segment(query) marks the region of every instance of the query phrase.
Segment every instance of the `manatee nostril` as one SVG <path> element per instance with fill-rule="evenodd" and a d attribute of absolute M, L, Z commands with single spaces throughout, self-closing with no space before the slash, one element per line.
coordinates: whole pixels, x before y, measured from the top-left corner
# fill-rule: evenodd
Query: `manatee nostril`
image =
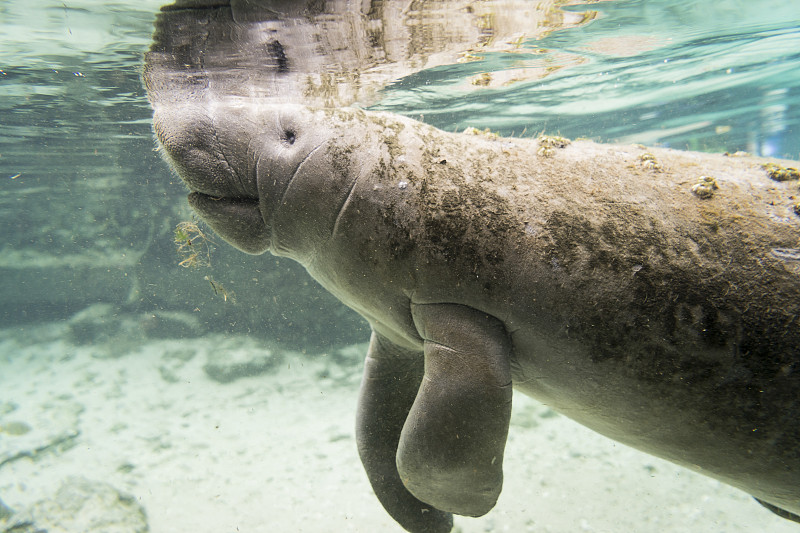
<path fill-rule="evenodd" d="M 288 129 L 283 132 L 282 141 L 290 145 L 294 144 L 294 143 L 296 139 L 296 134 L 294 130 Z"/>

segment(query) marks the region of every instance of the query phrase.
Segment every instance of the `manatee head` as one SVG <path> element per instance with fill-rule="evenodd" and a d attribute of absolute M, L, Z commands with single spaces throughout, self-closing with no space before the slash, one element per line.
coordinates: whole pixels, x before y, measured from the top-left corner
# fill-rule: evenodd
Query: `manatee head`
<path fill-rule="evenodd" d="M 214 101 L 200 100 L 179 105 L 155 106 L 154 127 L 167 158 L 190 190 L 189 203 L 205 222 L 226 241 L 244 252 L 258 254 L 268 251 L 292 257 L 302 262 L 318 245 L 331 237 L 336 219 L 358 177 L 368 166 L 363 161 L 375 159 L 363 153 L 372 151 L 362 143 L 364 122 L 353 119 L 353 114 L 307 108 L 299 105 L 254 103 L 248 100 Z"/>

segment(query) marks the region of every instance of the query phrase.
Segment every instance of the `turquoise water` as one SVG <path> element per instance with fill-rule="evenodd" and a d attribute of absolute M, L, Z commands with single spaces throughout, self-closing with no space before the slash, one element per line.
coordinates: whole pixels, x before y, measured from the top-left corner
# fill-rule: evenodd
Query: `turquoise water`
<path fill-rule="evenodd" d="M 31 505 L 68 473 L 90 473 L 136 496 L 146 508 L 152 531 L 253 531 L 275 519 L 274 531 L 395 531 L 361 476 L 352 439 L 353 408 L 368 328 L 362 320 L 321 290 L 293 262 L 242 255 L 215 238 L 209 264 L 195 270 L 181 269 L 173 240 L 175 224 L 191 218 L 183 186 L 156 151 L 141 73 L 161 0 L 94 1 L 6 0 L 0 6 L 0 356 L 0 499 L 17 511 Z M 290 66 L 286 88 L 318 84 L 317 91 L 283 93 L 272 76 L 275 56 L 212 55 L 216 40 L 208 41 L 207 65 L 258 80 L 268 97 L 315 104 L 333 102 L 401 113 L 453 132 L 472 126 L 516 137 L 555 132 L 568 137 L 800 159 L 800 4 L 792 1 L 602 1 L 551 8 L 538 20 L 531 14 L 542 2 L 507 1 L 507 9 L 471 19 L 460 8 L 443 17 L 436 9 L 404 12 L 399 37 L 376 36 L 371 15 L 389 2 L 362 2 L 366 13 L 351 19 L 331 17 L 321 34 L 334 35 L 339 23 L 364 41 L 307 47 L 298 55 L 284 39 Z M 641 455 L 615 455 L 615 445 L 572 430 L 546 408 L 520 402 L 508 459 L 525 458 L 508 472 L 546 465 L 578 485 L 557 487 L 557 474 L 532 488 L 510 479 L 508 501 L 485 519 L 461 522 L 462 531 L 682 531 L 792 531 L 796 528 L 761 509 L 746 496 Z M 204 358 L 214 351 L 262 360 L 281 352 L 280 367 L 230 385 L 210 384 Z M 77 420 L 58 441 L 36 441 L 60 420 Z M 539 450 L 555 447 L 556 456 L 532 457 L 534 438 Z M 140 460 L 133 443 L 143 442 L 154 459 Z M 277 470 L 252 474 L 266 455 Z M 640 477 L 622 478 L 625 464 L 635 465 Z M 33 440 L 23 446 L 15 438 L 20 431 Z M 569 510 L 576 498 L 587 503 L 580 511 Z M 99 459 L 90 450 L 118 450 Z M 247 84 L 225 89 L 248 91 Z M 354 487 L 351 499 L 341 486 Z"/>
<path fill-rule="evenodd" d="M 520 51 L 486 54 L 484 61 L 434 68 L 391 84 L 378 108 L 420 117 L 442 129 L 460 129 L 469 125 L 489 127 L 506 135 L 528 131 L 558 131 L 569 137 L 585 137 L 605 141 L 624 141 L 709 151 L 744 150 L 758 155 L 800 157 L 800 29 L 800 5 L 792 2 L 774 1 L 675 2 L 666 0 L 607 2 L 569 7 L 569 11 L 599 10 L 599 17 L 580 27 L 554 31 L 540 40 L 526 40 Z M 501 77 L 497 87 L 478 88 L 463 81 L 482 73 L 551 68 L 550 74 L 506 84 Z"/>

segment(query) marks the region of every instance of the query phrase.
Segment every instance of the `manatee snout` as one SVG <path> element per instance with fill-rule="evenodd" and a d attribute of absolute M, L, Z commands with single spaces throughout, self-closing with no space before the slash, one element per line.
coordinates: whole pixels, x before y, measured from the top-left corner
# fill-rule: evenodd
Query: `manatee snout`
<path fill-rule="evenodd" d="M 182 179 L 192 191 L 215 197 L 256 199 L 258 195 L 254 164 L 246 142 L 242 145 L 241 140 L 252 136 L 248 131 L 248 121 L 237 112 L 229 110 L 224 114 L 215 113 L 212 107 L 196 104 L 158 108 L 154 111 L 154 129 L 166 155 Z"/>
<path fill-rule="evenodd" d="M 173 107 L 156 108 L 154 114 L 155 132 L 165 154 L 181 178 L 192 191 L 188 198 L 190 206 L 218 235 L 240 250 L 252 254 L 262 254 L 270 248 L 270 232 L 260 210 L 254 155 L 249 140 L 252 136 L 247 130 L 253 126 L 238 110 L 228 108 L 223 115 L 204 105 L 191 104 Z"/>
<path fill-rule="evenodd" d="M 189 196 L 189 204 L 213 230 L 232 245 L 247 253 L 258 254 L 270 249 L 273 222 L 288 189 L 302 167 L 304 180 L 330 175 L 330 165 L 320 165 L 317 157 L 311 157 L 331 136 L 315 115 L 298 106 L 273 104 L 254 101 L 220 101 L 202 100 L 197 102 L 158 106 L 154 110 L 154 128 L 166 157 L 192 192 Z M 304 213 L 287 213 L 285 218 L 304 227 L 309 220 L 295 220 L 317 214 L 321 208 L 317 203 L 329 201 L 327 195 L 304 194 L 304 186 L 296 187 L 310 206 Z"/>

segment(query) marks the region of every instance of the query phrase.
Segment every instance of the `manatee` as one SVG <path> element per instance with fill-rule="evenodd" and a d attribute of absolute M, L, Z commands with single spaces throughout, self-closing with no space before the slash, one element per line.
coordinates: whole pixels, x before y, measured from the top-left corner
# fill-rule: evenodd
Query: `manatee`
<path fill-rule="evenodd" d="M 771 180 L 768 162 L 785 169 L 797 163 L 543 137 L 536 139 L 500 138 L 487 134 L 448 133 L 402 116 L 347 108 L 327 109 L 221 97 L 154 106 L 154 129 L 168 159 L 190 190 L 190 206 L 227 242 L 249 254 L 270 253 L 295 259 L 324 287 L 367 319 L 372 328 L 357 411 L 357 448 L 377 498 L 396 521 L 410 532 L 446 532 L 452 528 L 452 514 L 480 516 L 492 509 L 501 491 L 503 457 L 509 423 L 513 388 L 608 437 L 740 488 L 786 519 L 800 521 L 800 223 L 797 182 Z"/>

